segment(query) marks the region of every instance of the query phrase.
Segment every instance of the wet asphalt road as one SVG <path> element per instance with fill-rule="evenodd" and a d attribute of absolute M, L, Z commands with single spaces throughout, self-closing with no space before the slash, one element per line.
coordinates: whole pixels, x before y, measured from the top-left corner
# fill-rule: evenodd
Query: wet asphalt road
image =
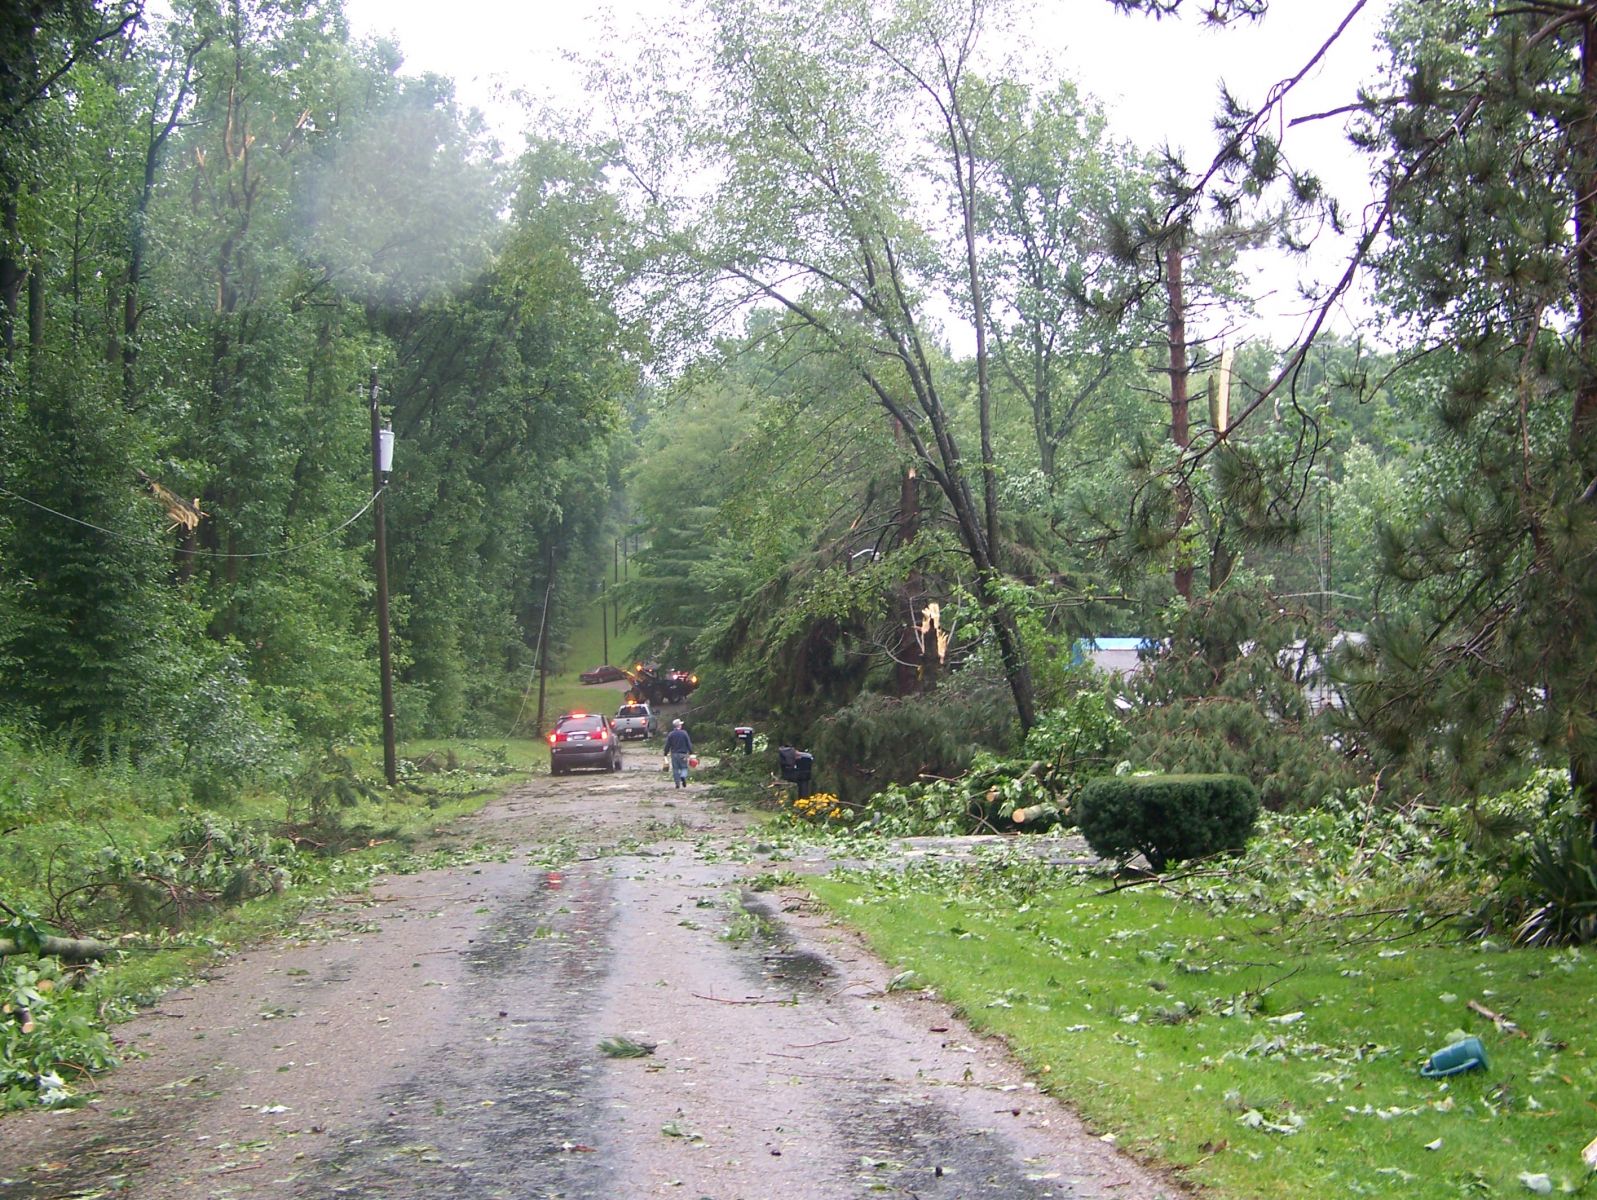
<path fill-rule="evenodd" d="M 752 893 L 745 885 L 761 869 L 738 819 L 647 769 L 534 781 L 486 811 L 474 827 L 517 848 L 505 860 L 387 879 L 305 921 L 300 936 L 237 955 L 118 1031 L 131 1055 L 89 1109 L 0 1120 L 0 1196 L 8 1200 L 90 1200 L 102 1196 L 219 1200 L 235 1197 L 426 1197 L 616 1200 L 655 1196 L 749 1200 L 892 1196 L 957 1198 L 1174 1197 L 1179 1192 L 1111 1149 L 1023 1079 L 997 1043 L 974 1036 L 934 997 L 885 991 L 891 973 L 797 893 Z M 606 1058 L 597 1043 L 616 1036 L 655 1046 L 648 1057 Z M 553 868 L 546 847 L 558 837 L 571 849 Z"/>

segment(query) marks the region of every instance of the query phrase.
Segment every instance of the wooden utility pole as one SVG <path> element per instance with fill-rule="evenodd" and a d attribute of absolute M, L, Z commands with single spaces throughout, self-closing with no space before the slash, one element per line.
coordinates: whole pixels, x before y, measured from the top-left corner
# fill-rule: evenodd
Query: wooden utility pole
<path fill-rule="evenodd" d="M 554 584 L 554 562 L 553 539 L 551 534 L 546 536 L 546 590 L 540 618 L 538 661 L 538 672 L 539 684 L 537 718 L 536 726 L 540 733 L 546 729 L 546 685 L 548 669 L 547 660 L 549 606 Z"/>
<path fill-rule="evenodd" d="M 384 496 L 387 482 L 382 468 L 381 451 L 378 370 L 372 367 L 369 383 L 375 541 L 374 551 L 377 589 L 377 612 L 380 664 L 385 777 L 390 787 L 397 786 L 397 756 L 392 671 Z"/>

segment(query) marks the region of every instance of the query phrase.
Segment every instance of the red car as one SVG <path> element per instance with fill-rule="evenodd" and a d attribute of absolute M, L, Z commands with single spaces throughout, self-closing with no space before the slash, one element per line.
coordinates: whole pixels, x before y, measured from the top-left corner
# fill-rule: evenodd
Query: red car
<path fill-rule="evenodd" d="M 627 678 L 626 673 L 617 667 L 609 665 L 602 665 L 579 674 L 579 680 L 585 684 L 596 684 L 623 680 Z"/>

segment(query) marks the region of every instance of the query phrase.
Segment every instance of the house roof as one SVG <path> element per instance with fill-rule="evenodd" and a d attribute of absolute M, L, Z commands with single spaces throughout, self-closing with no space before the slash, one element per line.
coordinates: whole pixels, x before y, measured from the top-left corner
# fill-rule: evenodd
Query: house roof
<path fill-rule="evenodd" d="M 1084 650 L 1101 650 L 1105 651 L 1124 650 L 1136 651 L 1146 648 L 1151 648 L 1154 644 L 1152 640 L 1145 637 L 1135 636 L 1089 636 L 1077 640 L 1078 647 Z"/>

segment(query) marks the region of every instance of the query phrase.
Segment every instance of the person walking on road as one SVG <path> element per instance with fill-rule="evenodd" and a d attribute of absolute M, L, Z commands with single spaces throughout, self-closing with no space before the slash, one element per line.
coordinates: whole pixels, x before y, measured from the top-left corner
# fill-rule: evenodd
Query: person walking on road
<path fill-rule="evenodd" d="M 670 765 L 675 788 L 686 788 L 690 759 L 693 749 L 691 739 L 684 727 L 681 718 L 673 719 L 671 730 L 664 741 L 664 750 L 670 761 Z"/>

